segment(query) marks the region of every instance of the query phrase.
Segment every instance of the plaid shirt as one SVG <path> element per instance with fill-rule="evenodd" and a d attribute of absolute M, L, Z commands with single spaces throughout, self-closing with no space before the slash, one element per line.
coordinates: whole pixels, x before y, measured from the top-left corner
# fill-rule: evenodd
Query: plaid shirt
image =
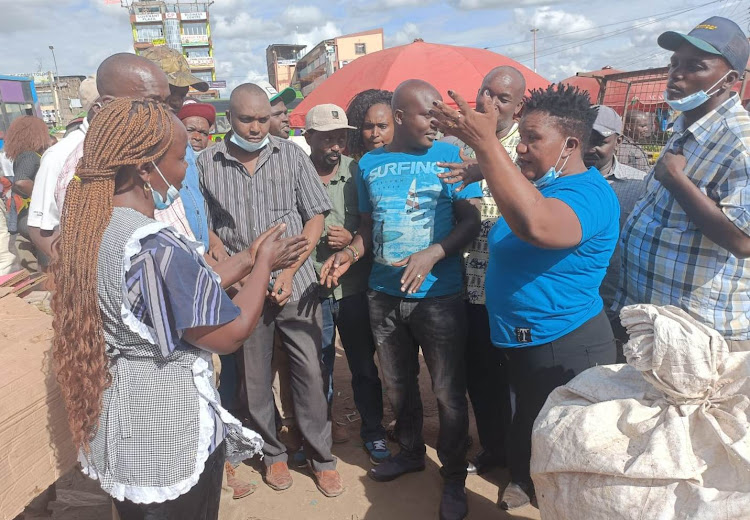
<path fill-rule="evenodd" d="M 739 259 L 706 237 L 689 218 L 670 192 L 654 179 L 653 169 L 647 180 L 646 194 L 635 207 L 622 232 L 622 260 L 619 292 L 615 299 L 614 309 L 618 310 L 627 305 L 638 303 L 679 306 L 731 340 L 750 340 L 750 259 Z M 665 147 L 671 151 L 682 146 L 687 162 L 684 172 L 698 188 L 718 205 L 729 220 L 745 233 L 750 235 L 750 116 L 740 103 L 738 96 L 734 96 L 686 129 L 683 115 L 675 122 L 673 135 Z"/>

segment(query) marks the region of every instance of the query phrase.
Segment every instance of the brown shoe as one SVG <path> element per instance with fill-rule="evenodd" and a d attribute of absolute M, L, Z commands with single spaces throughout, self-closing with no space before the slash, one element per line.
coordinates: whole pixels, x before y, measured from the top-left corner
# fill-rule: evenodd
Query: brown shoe
<path fill-rule="evenodd" d="M 256 486 L 237 477 L 235 468 L 227 461 L 225 464 L 225 469 L 227 476 L 227 484 L 233 491 L 233 499 L 241 499 L 255 492 Z"/>
<path fill-rule="evenodd" d="M 332 426 L 332 442 L 335 444 L 340 444 L 348 442 L 350 439 L 350 437 L 346 427 L 339 424 L 334 420 L 331 422 Z"/>
<path fill-rule="evenodd" d="M 286 462 L 278 462 L 266 467 L 265 476 L 265 481 L 268 486 L 277 491 L 282 491 L 291 487 L 293 482 Z"/>
<path fill-rule="evenodd" d="M 314 476 L 317 488 L 327 497 L 336 497 L 343 493 L 344 489 L 343 483 L 339 473 L 335 470 L 325 470 L 318 472 L 314 472 Z"/>

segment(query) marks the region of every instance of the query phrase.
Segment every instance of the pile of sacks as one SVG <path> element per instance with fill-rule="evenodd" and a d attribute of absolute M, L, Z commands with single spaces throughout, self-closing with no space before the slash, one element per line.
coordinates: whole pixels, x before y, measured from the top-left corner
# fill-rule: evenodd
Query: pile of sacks
<path fill-rule="evenodd" d="M 624 308 L 620 316 L 631 337 L 624 349 L 628 364 L 591 368 L 551 394 L 534 424 L 531 469 L 542 518 L 554 520 L 622 519 L 659 520 L 675 519 L 726 520 L 750 519 L 750 352 L 730 353 L 724 339 L 715 331 L 697 322 L 681 309 L 669 306 L 636 305 Z"/>

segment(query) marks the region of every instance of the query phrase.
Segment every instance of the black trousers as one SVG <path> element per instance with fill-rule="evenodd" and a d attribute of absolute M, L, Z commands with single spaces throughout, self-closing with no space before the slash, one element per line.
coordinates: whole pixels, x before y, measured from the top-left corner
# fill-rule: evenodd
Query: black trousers
<path fill-rule="evenodd" d="M 506 447 L 511 418 L 511 406 L 508 380 L 504 361 L 503 350 L 496 347 L 491 343 L 488 312 L 485 305 L 466 303 L 468 320 L 466 356 L 467 370 L 467 389 L 474 413 L 481 448 L 496 458 L 506 458 Z"/>
<path fill-rule="evenodd" d="M 113 500 L 121 520 L 218 520 L 221 488 L 225 462 L 225 444 L 222 442 L 207 459 L 204 469 L 197 483 L 186 493 L 172 500 L 163 503 L 141 504 L 136 504 L 128 500 L 123 501 Z"/>
<path fill-rule="evenodd" d="M 510 436 L 510 461 L 511 481 L 521 484 L 531 484 L 530 470 L 531 448 L 531 436 L 533 424 L 549 395 L 554 389 L 567 383 L 580 373 L 594 366 L 615 363 L 616 353 L 614 337 L 607 315 L 603 311 L 573 331 L 555 341 L 542 345 L 531 347 L 504 349 L 507 359 L 508 371 L 511 390 L 515 403 Z"/>

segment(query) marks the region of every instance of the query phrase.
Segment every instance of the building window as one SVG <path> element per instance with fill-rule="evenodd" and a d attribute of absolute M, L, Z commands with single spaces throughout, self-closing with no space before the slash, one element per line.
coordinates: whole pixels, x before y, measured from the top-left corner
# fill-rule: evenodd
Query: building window
<path fill-rule="evenodd" d="M 210 57 L 209 51 L 207 47 L 201 47 L 197 48 L 185 48 L 185 56 L 188 58 L 205 58 Z"/>
<path fill-rule="evenodd" d="M 38 96 L 38 100 L 41 105 L 50 105 L 54 104 L 54 98 L 52 92 L 37 92 Z"/>
<path fill-rule="evenodd" d="M 137 42 L 150 42 L 155 39 L 164 38 L 163 27 L 162 25 L 146 25 L 142 26 L 137 26 L 136 30 Z"/>
<path fill-rule="evenodd" d="M 359 55 L 363 55 L 366 54 L 366 44 L 364 43 L 355 43 L 355 54 Z"/>
<path fill-rule="evenodd" d="M 209 82 L 213 81 L 212 71 L 199 71 L 197 72 L 191 72 L 192 74 L 202 80 L 202 81 Z"/>
<path fill-rule="evenodd" d="M 207 35 L 207 26 L 206 22 L 182 22 L 182 35 Z"/>

